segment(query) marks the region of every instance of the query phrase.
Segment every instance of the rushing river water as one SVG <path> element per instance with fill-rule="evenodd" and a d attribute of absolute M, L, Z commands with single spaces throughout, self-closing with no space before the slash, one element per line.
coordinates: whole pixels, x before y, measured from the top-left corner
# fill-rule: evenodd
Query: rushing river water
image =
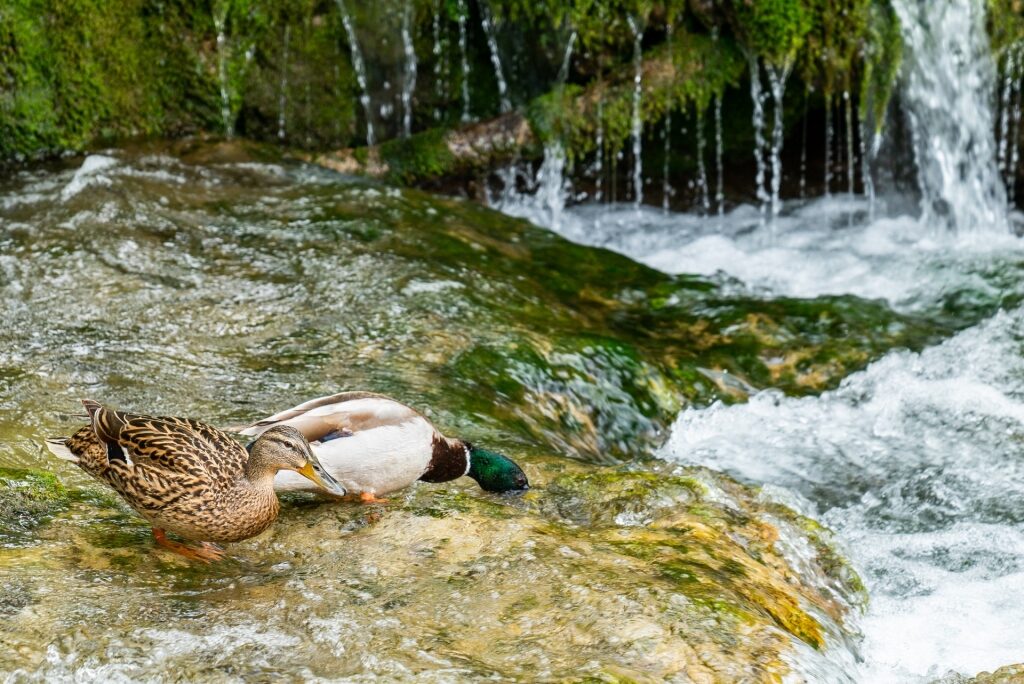
<path fill-rule="evenodd" d="M 1024 530 L 1021 511 L 1024 504 L 1024 307 L 1024 240 L 1007 233 L 954 235 L 944 228 L 901 215 L 871 220 L 866 200 L 836 198 L 791 205 L 774 227 L 762 226 L 757 210 L 742 206 L 726 216 L 664 215 L 659 211 L 594 205 L 571 208 L 560 215 L 557 230 L 575 240 L 611 248 L 664 271 L 736 278 L 740 287 L 767 297 L 848 293 L 885 300 L 897 310 L 952 322 L 963 331 L 918 354 L 899 349 L 844 379 L 839 388 L 814 397 L 795 398 L 765 390 L 744 404 L 686 408 L 681 412 L 660 455 L 670 461 L 708 465 L 752 483 L 776 486 L 797 506 L 836 529 L 866 580 L 871 602 L 863 623 L 865 662 L 858 668 L 859 681 L 927 681 L 953 670 L 970 674 L 1021 660 L 1016 626 L 1024 622 Z M 550 214 L 528 201 L 505 210 L 550 224 Z"/>

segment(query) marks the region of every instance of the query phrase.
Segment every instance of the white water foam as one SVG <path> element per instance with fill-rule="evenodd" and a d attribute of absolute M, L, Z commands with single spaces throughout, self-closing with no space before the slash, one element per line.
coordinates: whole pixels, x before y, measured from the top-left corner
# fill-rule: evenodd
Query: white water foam
<path fill-rule="evenodd" d="M 857 679 L 866 682 L 926 681 L 952 670 L 969 674 L 1021 661 L 1019 629 L 1024 617 L 1024 308 L 1002 313 L 923 353 L 893 352 L 820 397 L 788 398 L 772 390 L 755 395 L 747 404 L 686 410 L 680 415 L 662 454 L 666 459 L 709 466 L 750 481 L 784 487 L 814 503 L 819 518 L 836 530 L 866 581 L 872 601 L 863 623 L 865 663 Z"/>
<path fill-rule="evenodd" d="M 721 217 L 690 214 L 666 214 L 653 207 L 636 208 L 630 205 L 579 205 L 559 210 L 557 222 L 540 198 L 552 195 L 540 188 L 534 197 L 500 205 L 501 210 L 550 228 L 576 242 L 612 249 L 659 270 L 674 274 L 725 275 L 742 281 L 741 287 L 757 294 L 800 297 L 848 294 L 887 300 L 895 308 L 906 311 L 932 307 L 941 299 L 965 290 L 998 300 L 1000 285 L 986 275 L 997 261 L 1009 263 L 1024 255 L 1024 241 L 1009 234 L 958 234 L 926 228 L 916 218 L 901 216 L 865 221 L 870 209 L 866 199 L 835 196 L 806 203 L 790 203 L 770 231 L 761 224 L 759 210 L 746 204 Z M 858 217 L 851 226 L 850 215 Z"/>
<path fill-rule="evenodd" d="M 88 155 L 70 181 L 61 191 L 61 200 L 67 201 L 91 185 L 110 185 L 111 181 L 99 172 L 112 168 L 118 164 L 117 159 L 103 155 Z"/>

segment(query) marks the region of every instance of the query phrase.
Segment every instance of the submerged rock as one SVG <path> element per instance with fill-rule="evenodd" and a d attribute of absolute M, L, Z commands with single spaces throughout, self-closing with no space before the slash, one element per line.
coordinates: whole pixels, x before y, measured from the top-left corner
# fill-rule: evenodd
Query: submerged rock
<path fill-rule="evenodd" d="M 58 512 L 64 510 L 68 504 L 67 492 L 61 482 L 52 473 L 31 469 L 0 468 L 0 544 L 11 544 L 23 539 L 27 533 Z"/>
<path fill-rule="evenodd" d="M 1 671 L 31 670 L 43 678 L 92 671 L 129 678 L 169 671 L 190 678 L 235 670 L 257 678 L 301 671 L 307 677 L 466 678 L 493 677 L 535 681 L 587 677 L 611 681 L 774 681 L 855 635 L 854 619 L 865 598 L 855 575 L 837 559 L 826 532 L 719 474 L 691 468 L 674 474 L 588 466 L 555 459 L 535 459 L 528 467 L 535 486 L 525 497 L 491 496 L 471 487 L 417 486 L 387 506 L 330 504 L 292 496 L 275 528 L 257 539 L 230 547 L 234 561 L 204 568 L 152 548 L 143 523 L 101 508 L 56 521 L 47 532 L 59 549 L 51 558 L 28 561 L 35 571 L 60 575 L 60 591 L 38 597 L 31 610 L 0 624 Z M 114 601 L 120 608 L 83 634 L 64 628 Z M 75 532 L 73 520 L 85 514 L 98 520 L 95 531 Z M 127 532 L 110 545 L 107 515 Z"/>

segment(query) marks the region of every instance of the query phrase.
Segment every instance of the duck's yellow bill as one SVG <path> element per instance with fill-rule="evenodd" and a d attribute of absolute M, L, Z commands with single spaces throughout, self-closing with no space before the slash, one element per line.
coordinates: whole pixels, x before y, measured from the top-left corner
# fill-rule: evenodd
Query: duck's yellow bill
<path fill-rule="evenodd" d="M 345 496 L 348 492 L 341 484 L 325 471 L 319 463 L 311 460 L 297 472 L 316 484 L 328 492 L 336 496 Z"/>

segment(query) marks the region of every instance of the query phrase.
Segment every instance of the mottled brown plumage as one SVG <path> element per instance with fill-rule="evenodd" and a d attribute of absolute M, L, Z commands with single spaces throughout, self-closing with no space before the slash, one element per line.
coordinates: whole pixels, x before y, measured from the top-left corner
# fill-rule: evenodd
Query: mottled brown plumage
<path fill-rule="evenodd" d="M 279 504 L 273 488 L 274 476 L 282 469 L 297 471 L 336 496 L 346 491 L 323 471 L 305 439 L 296 429 L 286 427 L 269 430 L 253 442 L 249 452 L 228 435 L 207 424 L 185 418 L 138 415 L 110 410 L 93 401 L 83 402 L 93 421 L 68 438 L 50 441 L 51 450 L 115 489 L 129 505 L 153 525 L 158 542 L 188 556 L 208 561 L 221 555 L 211 544 L 186 551 L 163 539 L 163 529 L 190 540 L 205 542 L 234 542 L 255 536 L 269 527 L 278 516 Z"/>

